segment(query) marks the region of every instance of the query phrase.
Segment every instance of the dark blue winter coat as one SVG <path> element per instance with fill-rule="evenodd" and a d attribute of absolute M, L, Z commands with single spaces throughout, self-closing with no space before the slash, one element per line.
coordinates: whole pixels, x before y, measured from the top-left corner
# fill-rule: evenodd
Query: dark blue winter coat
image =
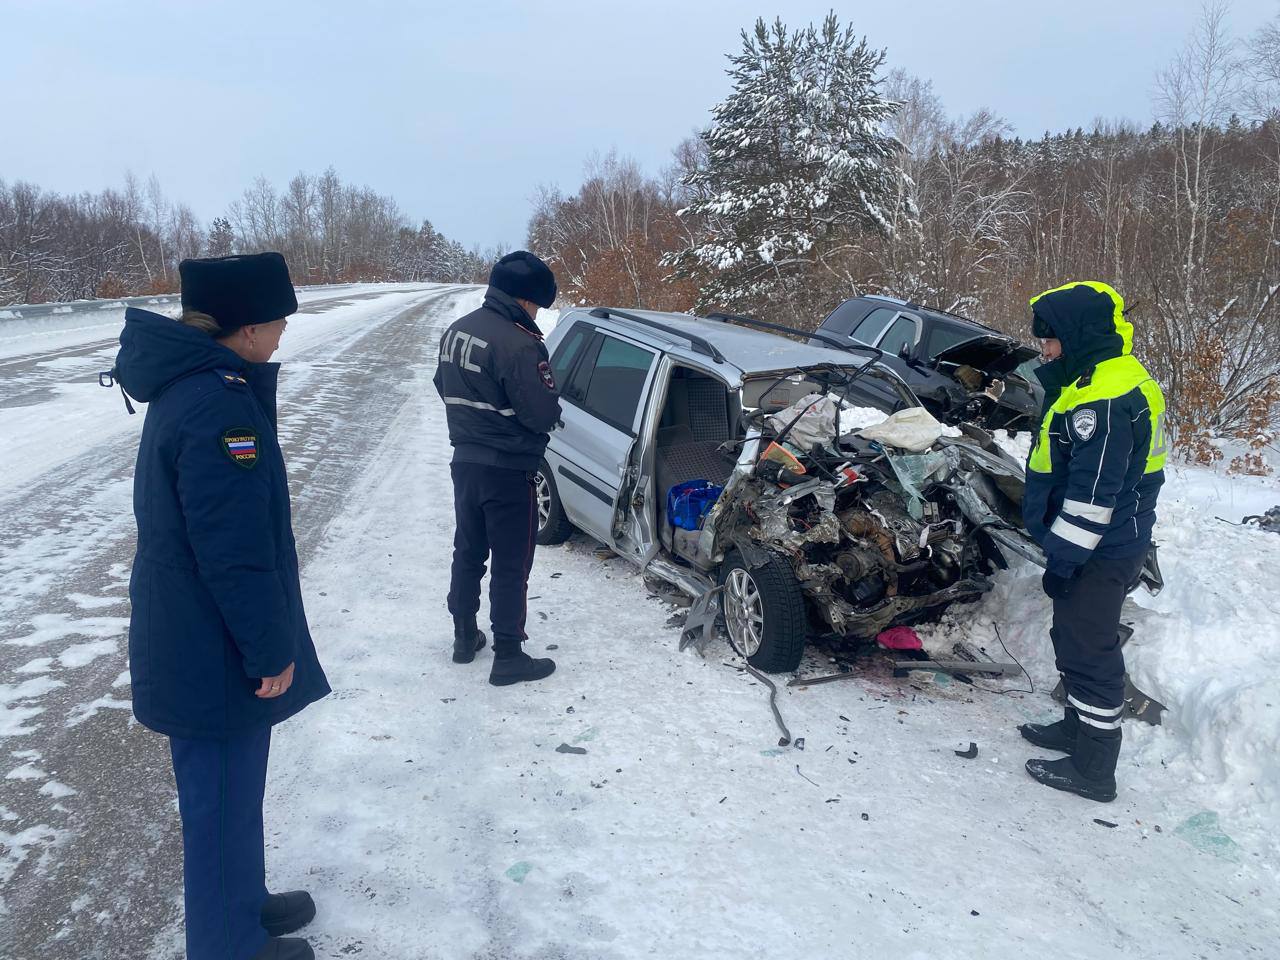
<path fill-rule="evenodd" d="M 331 690 L 318 662 L 304 614 L 285 466 L 276 437 L 275 399 L 278 364 L 250 364 L 203 332 L 148 311 L 129 309 L 114 372 L 129 395 L 148 404 L 136 466 L 133 504 L 138 528 L 137 551 L 130 584 L 131 614 L 129 648 L 134 713 L 140 723 L 161 733 L 182 738 L 215 739 L 242 734 L 284 721 Z M 291 662 L 296 666 L 292 684 L 285 694 L 268 700 L 255 697 L 260 678 L 280 674 Z"/>

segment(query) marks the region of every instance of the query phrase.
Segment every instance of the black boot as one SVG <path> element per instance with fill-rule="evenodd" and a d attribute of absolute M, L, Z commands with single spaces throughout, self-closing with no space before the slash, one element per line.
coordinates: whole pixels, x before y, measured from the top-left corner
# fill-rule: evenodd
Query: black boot
<path fill-rule="evenodd" d="M 553 673 L 556 668 L 555 662 L 550 658 L 535 659 L 521 651 L 511 656 L 495 657 L 489 680 L 490 684 L 497 686 L 509 685 L 525 681 L 535 681 L 545 678 Z"/>
<path fill-rule="evenodd" d="M 485 647 L 487 638 L 484 633 L 479 630 L 474 616 L 467 618 L 455 619 L 453 656 L 453 663 L 469 663 L 473 661 L 477 652 Z"/>
<path fill-rule="evenodd" d="M 1121 745 L 1121 730 L 1098 730 L 1082 722 L 1078 728 L 1077 739 L 1071 756 L 1056 760 L 1031 759 L 1026 762 L 1027 773 L 1042 784 L 1100 802 L 1112 802 L 1117 796 L 1115 772 Z"/>
<path fill-rule="evenodd" d="M 1071 753 L 1075 746 L 1079 724 L 1078 715 L 1074 708 L 1066 706 L 1063 719 L 1051 724 L 1024 723 L 1018 727 L 1019 731 L 1026 740 L 1044 749 Z"/>
<path fill-rule="evenodd" d="M 316 916 L 316 909 L 313 899 L 307 891 L 291 891 L 285 893 L 269 894 L 261 909 L 261 924 L 271 937 L 281 937 L 294 932 L 307 925 Z"/>
<path fill-rule="evenodd" d="M 282 938 L 272 937 L 262 949 L 251 960 L 314 960 L 314 952 L 306 940 L 298 938 Z"/>

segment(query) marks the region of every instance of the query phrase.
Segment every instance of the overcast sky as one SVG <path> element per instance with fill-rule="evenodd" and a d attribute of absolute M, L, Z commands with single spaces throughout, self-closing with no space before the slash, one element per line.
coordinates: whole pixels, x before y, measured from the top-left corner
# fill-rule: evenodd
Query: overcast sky
<path fill-rule="evenodd" d="M 26 179 L 58 192 L 95 191 L 121 182 L 125 171 L 158 176 L 170 197 L 187 202 L 204 222 L 220 214 L 260 173 L 281 187 L 297 171 L 319 172 L 332 163 L 343 178 L 394 196 L 410 219 L 429 218 L 442 232 L 469 245 L 523 244 L 533 190 L 541 182 L 576 190 L 585 157 L 615 147 L 654 172 L 667 164 L 673 145 L 708 120 L 710 108 L 727 93 L 724 55 L 738 48 L 738 31 L 760 15 L 798 26 L 822 19 L 832 2 L 702 0 L 392 3 L 375 0 L 221 3 L 0 0 L 0 180 Z M 1174 55 L 1199 14 L 1198 0 L 1080 0 L 1059 4 L 987 0 L 918 0 L 912 3 L 860 0 L 835 5 L 838 15 L 888 53 L 888 63 L 931 80 L 952 114 L 989 106 L 1024 136 L 1090 125 L 1097 117 L 1150 121 L 1154 74 Z M 1277 0 L 1235 0 L 1229 21 L 1237 35 L 1246 35 L 1278 11 Z"/>

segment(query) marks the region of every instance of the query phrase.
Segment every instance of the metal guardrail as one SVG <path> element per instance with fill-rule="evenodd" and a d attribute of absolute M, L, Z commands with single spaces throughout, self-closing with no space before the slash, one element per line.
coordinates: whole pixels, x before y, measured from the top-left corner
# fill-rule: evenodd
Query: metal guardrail
<path fill-rule="evenodd" d="M 129 307 L 163 306 L 179 302 L 180 295 L 176 293 L 93 300 L 82 300 L 36 304 L 0 305 L 0 323 L 9 320 L 26 320 L 80 313 Z M 299 291 L 337 290 L 359 285 L 355 284 L 316 284 L 294 287 Z"/>
<path fill-rule="evenodd" d="M 178 294 L 171 294 L 97 300 L 85 300 L 26 305 L 0 306 L 0 322 L 16 320 L 28 320 L 54 316 L 90 313 L 97 310 L 107 310 L 133 306 L 160 306 L 178 302 L 180 298 Z"/>

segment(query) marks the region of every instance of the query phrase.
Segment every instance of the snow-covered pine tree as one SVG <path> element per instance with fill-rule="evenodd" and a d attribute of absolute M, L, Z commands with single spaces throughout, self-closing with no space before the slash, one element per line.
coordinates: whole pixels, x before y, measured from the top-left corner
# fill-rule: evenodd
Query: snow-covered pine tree
<path fill-rule="evenodd" d="M 695 278 L 701 287 L 700 305 L 748 309 L 768 306 L 768 313 L 812 326 L 814 306 L 852 288 L 852 278 L 843 266 L 867 230 L 885 234 L 893 229 L 885 212 L 895 200 L 899 143 L 882 128 L 897 106 L 880 93 L 877 72 L 885 60 L 883 51 L 873 50 L 847 26 L 841 28 L 833 12 L 820 26 L 792 32 L 778 19 L 770 26 L 758 19 L 753 32 L 742 31 L 742 52 L 729 56 L 733 92 L 713 110 L 713 124 L 701 134 L 707 159 L 684 180 L 692 200 L 681 215 L 700 226 L 694 243 L 670 259 L 678 276 Z"/>

